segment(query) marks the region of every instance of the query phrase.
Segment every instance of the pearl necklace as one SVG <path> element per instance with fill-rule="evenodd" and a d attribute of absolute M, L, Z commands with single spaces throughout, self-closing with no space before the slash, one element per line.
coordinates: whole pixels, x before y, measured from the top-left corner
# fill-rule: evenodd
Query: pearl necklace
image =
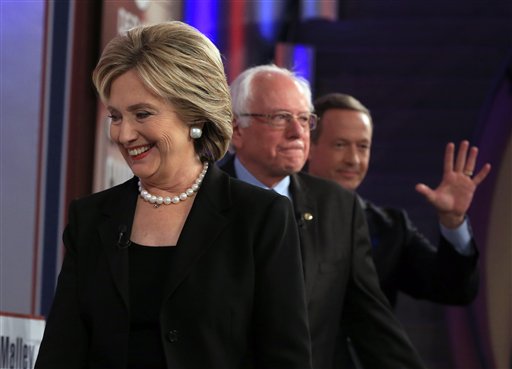
<path fill-rule="evenodd" d="M 153 195 L 143 188 L 140 179 L 138 183 L 140 196 L 143 200 L 152 204 L 156 208 L 163 204 L 167 205 L 172 204 L 177 204 L 180 202 L 184 201 L 188 198 L 193 196 L 198 190 L 207 171 L 208 167 L 208 162 L 204 162 L 202 171 L 197 178 L 192 186 L 186 190 L 178 196 L 169 196 L 165 197 Z"/>

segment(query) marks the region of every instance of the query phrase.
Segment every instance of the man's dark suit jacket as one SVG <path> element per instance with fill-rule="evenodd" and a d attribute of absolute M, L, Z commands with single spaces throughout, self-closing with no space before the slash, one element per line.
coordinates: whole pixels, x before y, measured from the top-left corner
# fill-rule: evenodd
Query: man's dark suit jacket
<path fill-rule="evenodd" d="M 405 368 L 409 369 L 425 367 L 392 312 L 389 304 L 379 287 L 377 276 L 372 259 L 367 227 L 362 209 L 356 196 L 340 187 L 335 183 L 302 173 L 291 175 L 290 191 L 298 225 L 305 277 L 314 369 L 343 368 L 346 350 L 345 334 L 349 335 L 360 358 L 366 368 L 393 369 Z M 233 157 L 223 162 L 221 168 L 231 175 L 236 176 Z"/>
<path fill-rule="evenodd" d="M 161 339 L 169 368 L 220 368 L 311 368 L 311 358 L 304 285 L 298 236 L 292 208 L 288 199 L 231 178 L 211 164 L 180 235 L 169 269 L 169 278 L 163 282 L 165 293 L 160 313 Z M 127 244 L 124 240 L 130 233 L 138 194 L 137 179 L 133 178 L 121 185 L 74 202 L 70 205 L 69 222 L 64 234 L 64 242 L 67 250 L 59 279 L 55 297 L 36 364 L 36 369 L 121 369 L 126 367 L 130 317 L 128 281 L 129 277 Z"/>
<path fill-rule="evenodd" d="M 364 206 L 373 246 L 373 252 L 374 262 L 378 273 L 382 289 L 393 306 L 395 305 L 398 290 L 418 299 L 426 299 L 431 301 L 445 304 L 458 305 L 467 304 L 474 300 L 478 292 L 479 280 L 477 264 L 478 254 L 473 238 L 471 247 L 475 251 L 469 256 L 462 255 L 455 250 L 454 246 L 441 236 L 439 246 L 435 246 L 417 230 L 403 210 L 378 207 L 365 200 Z"/>

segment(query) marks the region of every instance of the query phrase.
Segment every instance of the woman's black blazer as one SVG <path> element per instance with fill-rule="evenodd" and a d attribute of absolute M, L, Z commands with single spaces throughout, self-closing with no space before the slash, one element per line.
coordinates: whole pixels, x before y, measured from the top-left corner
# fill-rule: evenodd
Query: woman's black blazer
<path fill-rule="evenodd" d="M 291 205 L 287 198 L 246 184 L 230 177 L 211 165 L 196 198 L 177 243 L 176 256 L 169 265 L 169 278 L 163 281 L 165 294 L 160 313 L 161 338 L 168 368 L 309 368 L 311 364 L 310 343 L 298 235 Z M 63 236 L 66 251 L 54 299 L 36 364 L 37 369 L 111 368 L 120 369 L 126 367 L 130 314 L 129 297 L 128 242 L 138 194 L 137 179 L 133 178 L 126 183 L 70 203 L 69 222 Z"/>

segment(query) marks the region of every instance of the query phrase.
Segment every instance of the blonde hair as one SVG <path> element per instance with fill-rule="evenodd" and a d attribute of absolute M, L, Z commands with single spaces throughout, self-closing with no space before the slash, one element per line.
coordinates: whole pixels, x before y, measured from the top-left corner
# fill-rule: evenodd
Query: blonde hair
<path fill-rule="evenodd" d="M 110 97 L 111 82 L 129 70 L 135 70 L 147 88 L 155 94 L 165 99 L 176 109 L 176 113 L 185 124 L 192 126 L 197 125 L 202 126 L 203 134 L 199 139 L 194 140 L 196 153 L 204 160 L 216 161 L 226 153 L 232 133 L 232 119 L 231 100 L 223 65 L 219 51 L 211 41 L 196 29 L 178 20 L 156 24 L 136 27 L 130 30 L 124 35 L 117 36 L 107 44 L 92 75 L 93 82 L 103 102 Z"/>

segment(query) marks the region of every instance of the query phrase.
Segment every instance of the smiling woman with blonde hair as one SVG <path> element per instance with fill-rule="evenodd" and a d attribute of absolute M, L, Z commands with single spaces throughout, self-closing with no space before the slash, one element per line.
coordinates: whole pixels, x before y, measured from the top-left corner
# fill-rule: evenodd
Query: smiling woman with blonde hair
<path fill-rule="evenodd" d="M 231 102 L 220 54 L 214 45 L 198 30 L 176 21 L 135 28 L 115 38 L 107 45 L 93 74 L 93 82 L 111 117 L 110 134 L 135 176 L 123 184 L 72 202 L 69 211 L 69 221 L 64 233 L 66 254 L 36 365 L 37 369 L 110 368 L 115 369 L 216 368 L 310 368 L 310 346 L 298 236 L 290 203 L 285 197 L 233 180 L 212 164 L 226 152 L 231 136 Z"/>

